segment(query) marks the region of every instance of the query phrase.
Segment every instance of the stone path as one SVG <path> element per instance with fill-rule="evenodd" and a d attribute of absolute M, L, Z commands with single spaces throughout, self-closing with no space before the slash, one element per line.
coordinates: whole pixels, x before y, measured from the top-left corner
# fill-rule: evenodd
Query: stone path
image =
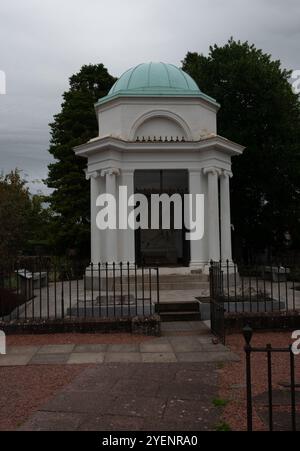
<path fill-rule="evenodd" d="M 220 421 L 220 410 L 214 405 L 214 401 L 218 396 L 217 375 L 217 365 L 213 363 L 190 363 L 130 364 L 110 364 L 97 365 L 84 370 L 74 381 L 38 410 L 20 429 L 27 431 L 74 431 L 78 430 L 87 431 L 182 431 L 197 431 L 214 430 Z"/>
<path fill-rule="evenodd" d="M 20 429 L 27 431 L 77 431 L 136 431 L 203 431 L 216 429 L 221 420 L 221 410 L 217 407 L 215 402 L 218 397 L 218 362 L 239 359 L 230 350 L 219 344 L 214 345 L 212 335 L 205 324 L 197 322 L 162 323 L 162 337 L 138 344 L 106 345 L 70 345 L 30 347 L 11 347 L 7 356 L 0 356 L 0 365 L 14 365 L 93 364 L 87 368 L 83 368 L 79 375 L 37 410 Z"/>
<path fill-rule="evenodd" d="M 224 346 L 220 344 L 213 344 L 213 337 L 205 324 L 198 322 L 180 322 L 176 323 L 162 323 L 162 336 L 140 344 L 130 344 L 66 345 L 20 346 L 13 346 L 8 348 L 7 355 L 0 355 L 0 366 L 48 365 L 67 364 L 92 364 L 115 363 L 149 363 L 212 362 L 235 361 L 239 360 L 237 356 Z"/>

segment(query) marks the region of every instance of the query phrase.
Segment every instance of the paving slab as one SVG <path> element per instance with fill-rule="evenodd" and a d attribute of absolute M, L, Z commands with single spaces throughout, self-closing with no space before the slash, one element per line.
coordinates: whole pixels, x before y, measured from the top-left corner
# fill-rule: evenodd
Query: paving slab
<path fill-rule="evenodd" d="M 155 416 L 155 418 L 161 418 L 164 412 L 166 405 L 166 400 L 160 398 L 150 397 L 145 398 L 142 393 L 138 396 L 124 395 L 116 398 L 115 402 L 110 405 L 108 413 L 110 414 L 127 416 L 136 417 L 148 417 Z"/>
<path fill-rule="evenodd" d="M 56 431 L 60 432 L 69 431 L 75 431 L 79 429 L 80 424 L 84 422 L 85 417 L 81 414 L 70 413 L 50 412 L 38 412 L 38 414 L 33 415 L 33 417 L 18 430 L 23 431 Z"/>
<path fill-rule="evenodd" d="M 9 366 L 23 366 L 28 364 L 32 357 L 32 354 L 26 354 L 24 355 L 21 354 L 17 355 L 0 355 L 0 367 Z"/>
<path fill-rule="evenodd" d="M 230 349 L 225 346 L 221 344 L 205 343 L 201 343 L 202 349 L 206 352 L 214 352 L 218 353 L 219 352 L 230 352 Z"/>
<path fill-rule="evenodd" d="M 144 362 L 143 365 L 134 365 L 134 372 L 132 371 L 133 365 L 127 365 L 128 374 L 128 378 L 132 378 L 132 380 L 136 382 L 142 380 L 145 386 L 153 381 L 161 382 L 165 381 L 171 384 L 175 377 L 174 363 L 167 363 L 161 364 Z M 124 365 L 119 365 L 118 371 L 124 372 Z"/>
<path fill-rule="evenodd" d="M 25 355 L 29 354 L 34 355 L 40 348 L 40 346 L 8 346 L 7 349 L 7 355 Z"/>
<path fill-rule="evenodd" d="M 207 380 L 203 381 L 197 380 L 192 381 L 185 380 L 184 383 L 181 381 L 176 381 L 171 384 L 165 383 L 160 384 L 159 388 L 156 395 L 159 397 L 162 396 L 166 396 L 170 399 L 177 400 L 191 400 L 198 401 L 201 403 L 205 403 L 212 402 L 212 395 L 211 391 L 212 383 L 211 385 L 207 383 Z M 198 388 L 201 383 L 201 390 Z"/>
<path fill-rule="evenodd" d="M 111 353 L 107 352 L 105 356 L 105 362 L 108 363 L 114 362 L 123 363 L 133 363 L 142 362 L 142 358 L 141 353 L 137 352 L 123 352 L 119 353 L 115 352 L 111 352 Z"/>
<path fill-rule="evenodd" d="M 176 432 L 181 431 L 190 432 L 211 431 L 215 429 L 213 425 L 217 424 L 217 422 L 213 423 L 211 420 L 211 416 L 206 416 L 201 422 L 197 421 L 183 421 L 182 419 L 174 418 L 170 420 L 160 419 L 159 420 L 153 419 L 148 419 L 144 421 L 144 425 L 141 429 L 142 431 L 169 432 Z"/>
<path fill-rule="evenodd" d="M 190 325 L 191 330 L 193 330 L 201 334 L 210 334 L 211 332 L 209 327 L 203 322 L 189 322 L 189 327 Z"/>
<path fill-rule="evenodd" d="M 68 354 L 61 353 L 59 354 L 37 354 L 32 357 L 27 363 L 30 365 L 53 365 L 66 364 L 68 360 L 70 355 Z"/>
<path fill-rule="evenodd" d="M 86 413 L 95 416 L 100 415 L 109 411 L 113 400 L 110 396 L 105 396 L 104 393 L 95 390 L 91 391 L 70 391 L 64 390 L 41 408 L 40 411 L 45 412 Z"/>
<path fill-rule="evenodd" d="M 69 357 L 67 361 L 67 364 L 95 364 L 104 363 L 105 353 L 86 353 L 80 352 L 78 353 L 72 353 Z"/>
<path fill-rule="evenodd" d="M 93 418 L 89 418 L 81 424 L 81 430 L 84 431 L 139 431 L 143 430 L 144 425 L 145 421 L 143 417 L 138 417 L 115 415 L 103 415 L 98 417 Z"/>
<path fill-rule="evenodd" d="M 172 346 L 168 343 L 160 343 L 152 342 L 148 342 L 146 343 L 142 343 L 140 346 L 140 351 L 143 353 L 172 353 L 173 351 Z"/>
<path fill-rule="evenodd" d="M 216 363 L 146 363 L 142 365 L 134 363 L 106 363 L 85 369 L 81 374 L 50 401 L 44 405 L 22 426 L 20 430 L 70 430 L 93 431 L 134 431 L 138 430 L 153 431 L 199 431 L 214 430 L 216 425 L 220 420 L 220 409 L 214 408 L 213 401 L 218 395 L 218 386 L 217 381 L 218 375 Z"/>
<path fill-rule="evenodd" d="M 210 407 L 210 402 L 212 405 L 213 395 L 214 393 L 212 389 L 209 399 L 209 402 L 200 402 L 197 400 L 175 399 L 169 400 L 164 414 L 164 420 L 168 422 L 175 418 L 180 422 L 189 423 L 193 424 L 196 430 L 201 430 L 211 428 L 212 426 L 217 424 L 218 416 L 217 410 Z"/>
<path fill-rule="evenodd" d="M 182 365 L 182 367 L 176 374 L 174 382 L 175 383 L 179 382 L 183 383 L 197 383 L 209 380 L 213 384 L 217 384 L 217 374 L 211 370 L 211 363 L 207 362 L 203 362 L 201 365 L 201 369 L 199 369 L 199 364 L 194 364 L 195 366 L 190 363 L 187 368 L 186 365 Z"/>
<path fill-rule="evenodd" d="M 176 381 L 171 384 L 164 383 L 160 385 L 159 390 L 158 388 L 157 396 L 167 396 L 170 401 L 170 399 L 177 400 L 187 400 L 198 401 L 205 404 L 213 402 L 213 394 L 215 393 L 214 389 L 215 385 L 208 382 L 210 381 L 197 381 L 195 380 L 191 382 L 184 380 L 184 384 L 180 381 Z M 198 387 L 201 386 L 201 389 Z"/>
<path fill-rule="evenodd" d="M 22 358 L 2 360 L 2 365 L 8 366 L 34 364 L 83 364 L 118 363 L 174 363 L 178 361 L 183 362 L 203 362 L 238 361 L 238 357 L 222 344 L 214 344 L 212 335 L 202 322 L 186 322 L 162 323 L 164 336 L 140 343 L 108 344 L 96 344 L 76 345 L 72 344 L 62 345 L 24 346 L 9 347 L 8 355 Z M 25 355 L 30 356 L 25 359 Z"/>
<path fill-rule="evenodd" d="M 230 352 L 207 352 L 204 351 L 200 352 L 193 352 L 177 353 L 176 356 L 179 362 L 223 362 L 234 361 L 238 362 L 240 360 L 238 356 Z"/>
<path fill-rule="evenodd" d="M 108 346 L 107 351 L 109 353 L 120 353 L 125 352 L 123 353 L 137 352 L 139 351 L 139 347 L 138 344 L 113 344 Z"/>
<path fill-rule="evenodd" d="M 40 347 L 37 353 L 40 354 L 68 354 L 72 352 L 75 346 L 74 344 L 66 345 L 44 345 Z"/>
<path fill-rule="evenodd" d="M 106 352 L 108 345 L 106 344 L 90 344 L 88 345 L 75 345 L 74 349 L 73 349 L 72 353 L 95 353 Z"/>
<path fill-rule="evenodd" d="M 141 394 L 145 397 L 156 397 L 160 385 L 160 381 L 150 380 L 145 381 L 145 380 L 140 378 L 136 379 L 128 378 L 120 378 L 113 386 L 111 389 L 111 393 L 120 396 L 124 395 L 125 392 L 128 395 L 136 396 L 140 396 Z"/>
<path fill-rule="evenodd" d="M 191 326 L 189 322 L 164 322 L 166 323 L 162 323 L 161 326 L 162 333 L 173 331 L 171 332 L 178 331 L 190 331 L 192 330 Z"/>
<path fill-rule="evenodd" d="M 85 370 L 80 375 L 80 376 L 75 379 L 72 384 L 67 385 L 64 389 L 64 391 L 87 392 L 95 391 L 103 393 L 111 392 L 113 388 L 119 380 L 120 376 L 119 374 L 110 374 L 110 378 L 104 378 L 102 372 L 98 378 L 98 373 L 97 371 L 90 373 L 90 376 L 86 376 Z M 92 366 L 89 368 L 95 370 L 100 367 L 104 367 L 104 365 L 100 365 Z"/>
<path fill-rule="evenodd" d="M 181 337 L 183 339 L 179 340 L 174 340 L 170 339 L 171 344 L 173 349 L 175 353 L 195 352 L 199 352 L 203 350 L 203 347 L 197 340 L 193 339 L 194 340 L 189 340 L 190 337 Z M 180 337 L 175 337 L 175 338 L 179 338 Z"/>
<path fill-rule="evenodd" d="M 147 363 L 172 363 L 177 362 L 177 359 L 175 354 L 171 352 L 161 353 L 156 353 L 152 352 L 150 353 L 142 353 L 142 362 Z"/>
<path fill-rule="evenodd" d="M 214 337 L 210 334 L 205 334 L 207 335 L 197 336 L 195 338 L 199 343 L 204 345 L 208 344 L 212 344 L 213 342 Z"/>

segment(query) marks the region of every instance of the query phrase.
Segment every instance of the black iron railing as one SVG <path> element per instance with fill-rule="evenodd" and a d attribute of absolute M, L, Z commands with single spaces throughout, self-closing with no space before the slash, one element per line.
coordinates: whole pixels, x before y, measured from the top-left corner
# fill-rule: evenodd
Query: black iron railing
<path fill-rule="evenodd" d="M 217 336 L 222 343 L 225 344 L 225 319 L 224 315 L 225 313 L 224 304 L 223 281 L 222 265 L 217 262 L 211 262 L 210 271 L 210 312 L 211 330 L 214 335 Z"/>
<path fill-rule="evenodd" d="M 280 413 L 283 417 L 290 416 L 290 424 L 286 427 L 286 420 L 284 428 L 293 431 L 297 431 L 297 417 L 299 413 L 296 408 L 296 390 L 295 367 L 295 356 L 291 346 L 286 348 L 276 348 L 269 344 L 265 347 L 251 347 L 251 341 L 253 332 L 249 326 L 244 329 L 244 336 L 246 343 L 245 349 L 246 359 L 246 385 L 247 407 L 247 429 L 249 432 L 253 431 L 253 385 L 252 362 L 252 355 L 258 353 L 262 353 L 266 355 L 267 376 L 266 384 L 267 396 L 268 422 L 268 427 L 269 431 L 275 431 L 274 412 L 273 388 L 274 356 L 277 354 L 287 354 L 289 361 L 289 382 L 284 389 L 288 391 L 289 401 L 285 408 L 288 410 Z M 280 430 L 280 421 L 277 421 L 277 426 Z"/>
<path fill-rule="evenodd" d="M 29 259 L 24 259 L 9 267 L 0 269 L 0 320 L 5 321 L 18 320 L 59 319 L 79 317 L 88 318 L 117 318 L 139 316 L 150 316 L 154 311 L 154 304 L 159 303 L 159 269 L 152 267 L 141 267 L 128 263 L 109 263 L 90 264 L 75 262 L 66 262 L 62 263 L 49 260 Z"/>
<path fill-rule="evenodd" d="M 276 265 L 258 265 L 254 266 L 236 265 L 228 261 L 226 262 L 212 263 L 211 267 L 214 274 L 218 269 L 221 281 L 215 277 L 211 278 L 212 288 L 213 293 L 220 289 L 216 285 L 222 285 L 221 291 L 225 309 L 229 313 L 251 313 L 285 311 L 295 311 L 300 308 L 300 278 L 298 283 L 291 267 Z"/>
<path fill-rule="evenodd" d="M 285 312 L 291 314 L 297 314 L 300 310 L 300 278 L 298 283 L 295 276 L 297 273 L 294 268 L 278 265 L 258 265 L 254 266 L 236 265 L 229 261 L 225 262 L 211 262 L 210 269 L 210 307 L 211 331 L 225 344 L 225 317 L 227 314 L 236 315 L 243 313 L 251 314 Z"/>

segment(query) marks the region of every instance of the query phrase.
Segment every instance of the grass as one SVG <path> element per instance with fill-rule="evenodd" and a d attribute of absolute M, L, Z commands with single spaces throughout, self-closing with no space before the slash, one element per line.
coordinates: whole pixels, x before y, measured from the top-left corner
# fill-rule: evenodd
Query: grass
<path fill-rule="evenodd" d="M 213 400 L 213 403 L 214 407 L 221 408 L 223 408 L 227 406 L 229 402 L 229 401 L 224 399 L 218 398 L 217 398 Z"/>
<path fill-rule="evenodd" d="M 225 366 L 223 362 L 218 362 L 217 364 L 217 368 L 220 370 L 224 368 Z"/>
<path fill-rule="evenodd" d="M 215 431 L 220 432 L 228 432 L 232 431 L 232 430 L 229 424 L 225 422 L 220 422 L 220 423 L 216 425 L 215 430 Z"/>

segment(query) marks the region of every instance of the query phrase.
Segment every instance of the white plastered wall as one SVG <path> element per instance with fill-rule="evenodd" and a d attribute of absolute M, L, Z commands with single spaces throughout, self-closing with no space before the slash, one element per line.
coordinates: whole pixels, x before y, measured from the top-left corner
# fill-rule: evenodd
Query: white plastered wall
<path fill-rule="evenodd" d="M 97 107 L 97 111 L 99 126 L 99 137 L 101 138 L 110 136 L 127 141 L 131 141 L 135 140 L 138 130 L 145 121 L 146 128 L 145 135 L 166 136 L 184 130 L 184 136 L 187 140 L 196 141 L 204 137 L 217 134 L 217 119 L 216 121 L 217 108 L 201 99 L 175 99 L 155 99 L 155 103 L 152 99 L 123 99 L 114 101 L 107 105 L 105 104 Z M 155 121 L 147 123 L 151 118 L 167 118 L 168 116 L 170 120 L 164 132 L 161 126 Z"/>

